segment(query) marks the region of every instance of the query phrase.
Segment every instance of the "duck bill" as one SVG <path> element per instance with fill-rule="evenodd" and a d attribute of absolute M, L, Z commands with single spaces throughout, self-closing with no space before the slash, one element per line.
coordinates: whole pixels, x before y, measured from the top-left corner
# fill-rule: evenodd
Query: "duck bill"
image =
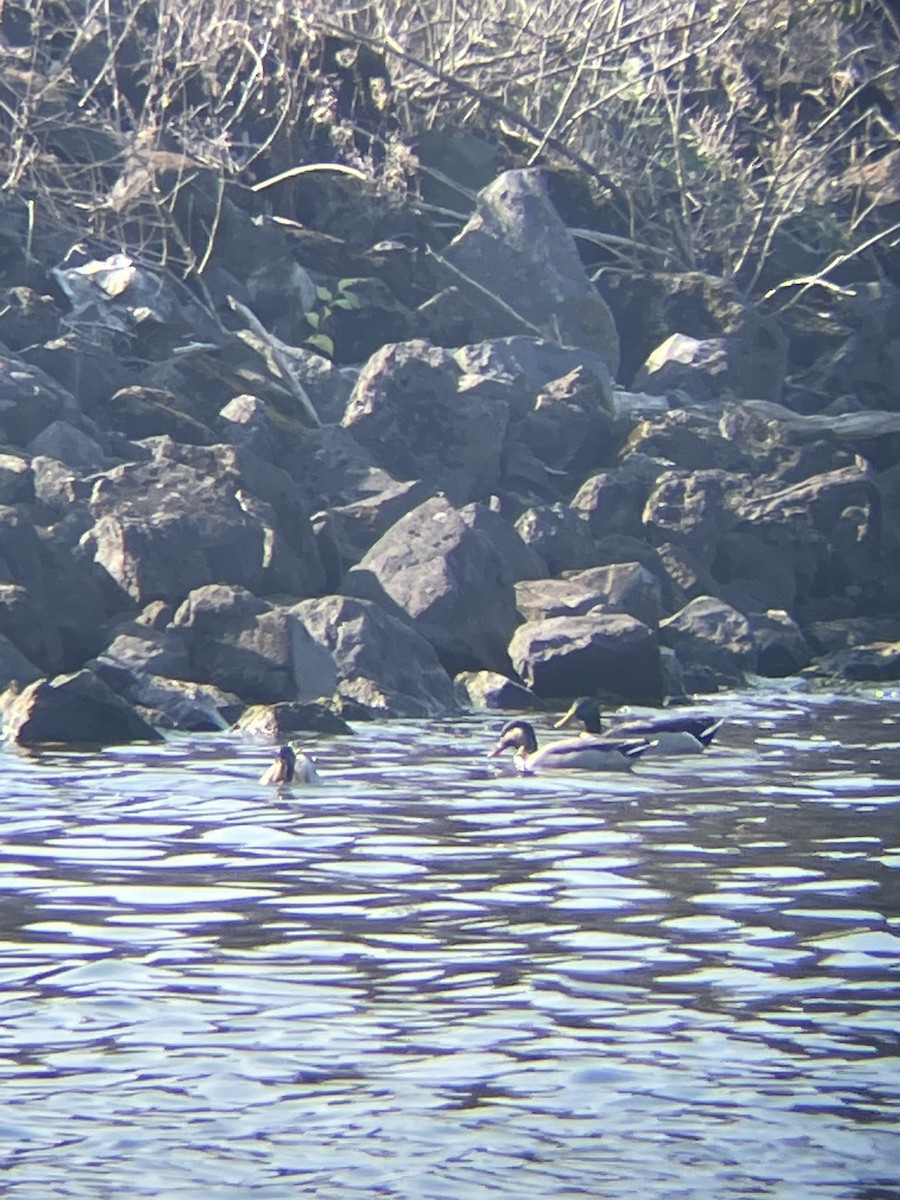
<path fill-rule="evenodd" d="M 576 700 L 570 707 L 566 713 L 554 722 L 554 728 L 561 728 L 570 725 L 575 719 L 575 714 L 578 702 Z"/>

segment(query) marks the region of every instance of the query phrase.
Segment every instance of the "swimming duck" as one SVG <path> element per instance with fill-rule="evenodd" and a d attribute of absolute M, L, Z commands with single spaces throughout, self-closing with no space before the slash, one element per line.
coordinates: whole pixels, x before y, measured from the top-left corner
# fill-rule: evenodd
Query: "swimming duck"
<path fill-rule="evenodd" d="M 653 743 L 653 753 L 683 754 L 700 752 L 709 745 L 724 720 L 707 715 L 677 714 L 658 717 L 626 719 L 615 723 L 607 729 L 603 730 L 599 702 L 592 697 L 582 697 L 574 702 L 570 708 L 555 724 L 556 729 L 581 720 L 585 731 L 582 736 L 593 737 L 600 735 L 610 738 L 644 738 Z"/>
<path fill-rule="evenodd" d="M 274 761 L 260 778 L 260 783 L 266 785 L 293 783 L 313 784 L 320 781 L 313 759 L 302 752 L 297 753 L 291 745 L 281 745 Z"/>
<path fill-rule="evenodd" d="M 592 770 L 629 769 L 632 761 L 649 748 L 649 743 L 643 738 L 578 737 L 559 740 L 539 749 L 533 726 L 525 720 L 513 719 L 503 726 L 498 740 L 487 756 L 495 757 L 508 749 L 514 749 L 514 764 L 521 774 L 531 774 L 536 769 L 581 769 Z"/>

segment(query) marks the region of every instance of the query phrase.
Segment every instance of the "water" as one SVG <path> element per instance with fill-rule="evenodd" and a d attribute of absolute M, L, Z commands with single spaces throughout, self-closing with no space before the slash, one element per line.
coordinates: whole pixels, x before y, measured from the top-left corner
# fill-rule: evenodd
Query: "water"
<path fill-rule="evenodd" d="M 789 690 L 714 699 L 734 716 L 704 757 L 641 763 L 632 775 L 514 778 L 510 765 L 483 757 L 502 718 L 360 726 L 356 738 L 322 740 L 316 748 L 324 786 L 280 794 L 255 784 L 270 751 L 231 735 L 175 736 L 160 748 L 119 748 L 99 754 L 3 754 L 0 828 L 0 1196 L 21 1200 L 59 1197 L 173 1200 L 340 1200 L 359 1195 L 400 1200 L 783 1198 L 865 1200 L 900 1197 L 898 994 L 900 955 L 900 751 L 896 696 L 821 697 Z"/>

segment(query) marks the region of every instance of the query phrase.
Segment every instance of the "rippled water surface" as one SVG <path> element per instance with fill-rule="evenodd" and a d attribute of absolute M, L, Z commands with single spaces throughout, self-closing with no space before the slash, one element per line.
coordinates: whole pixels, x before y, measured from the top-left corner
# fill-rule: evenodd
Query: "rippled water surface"
<path fill-rule="evenodd" d="M 784 1197 L 871 1200 L 900 1196 L 898 985 L 900 981 L 900 737 L 897 696 L 837 698 L 792 691 L 713 698 L 734 715 L 705 756 L 641 762 L 633 773 L 514 778 L 509 763 L 483 757 L 502 718 L 490 715 L 443 722 L 359 725 L 356 738 L 323 739 L 315 746 L 324 785 L 276 793 L 255 783 L 271 751 L 232 735 L 173 737 L 161 748 L 119 748 L 99 754 L 3 754 L 0 781 L 0 1196 L 28 1200 L 57 1197 L 264 1200 L 366 1196 L 402 1200 Z"/>

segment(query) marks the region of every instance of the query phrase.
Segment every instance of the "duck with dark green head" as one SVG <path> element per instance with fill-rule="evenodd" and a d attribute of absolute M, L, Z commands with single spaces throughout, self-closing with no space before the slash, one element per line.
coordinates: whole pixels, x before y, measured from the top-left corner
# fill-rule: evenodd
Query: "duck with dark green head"
<path fill-rule="evenodd" d="M 616 722 L 604 731 L 599 702 L 594 697 L 581 697 L 575 701 L 565 714 L 554 724 L 557 729 L 580 721 L 584 729 L 583 737 L 592 738 L 599 736 L 610 738 L 642 738 L 652 743 L 652 754 L 681 754 L 701 752 L 708 747 L 725 719 L 706 715 L 673 713 L 658 717 L 635 717 Z"/>
<path fill-rule="evenodd" d="M 274 761 L 260 777 L 260 783 L 264 785 L 277 785 L 293 783 L 314 784 L 320 781 L 316 769 L 314 759 L 302 752 L 297 752 L 290 744 L 280 746 Z"/>
<path fill-rule="evenodd" d="M 511 748 L 514 752 L 514 763 L 520 774 L 532 774 L 535 770 L 556 769 L 578 769 L 591 771 L 629 770 L 633 762 L 649 748 L 649 742 L 641 738 L 595 737 L 578 737 L 563 739 L 539 748 L 533 725 L 522 719 L 513 719 L 503 726 L 496 744 L 489 752 L 489 757 L 496 757 Z"/>

